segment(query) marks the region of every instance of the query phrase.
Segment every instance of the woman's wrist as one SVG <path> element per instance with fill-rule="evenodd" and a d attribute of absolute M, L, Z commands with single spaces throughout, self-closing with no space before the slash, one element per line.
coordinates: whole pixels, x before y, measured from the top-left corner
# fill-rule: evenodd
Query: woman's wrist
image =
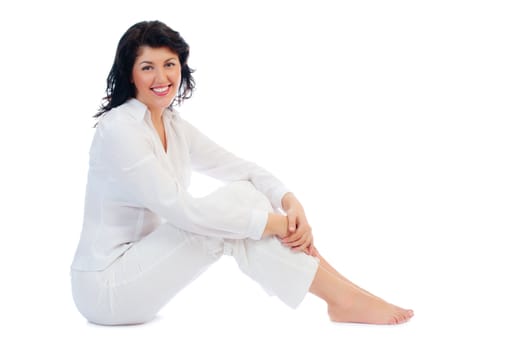
<path fill-rule="evenodd" d="M 267 223 L 262 237 L 276 236 L 281 237 L 285 237 L 288 232 L 288 224 L 287 217 L 279 214 L 273 213 L 269 213 Z"/>

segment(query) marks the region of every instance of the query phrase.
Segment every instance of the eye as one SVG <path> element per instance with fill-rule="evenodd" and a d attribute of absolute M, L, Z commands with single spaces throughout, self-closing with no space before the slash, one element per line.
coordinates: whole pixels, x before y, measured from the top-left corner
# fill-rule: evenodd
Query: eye
<path fill-rule="evenodd" d="M 149 65 L 148 65 L 141 67 L 142 72 L 143 71 L 147 71 L 153 69 L 153 67 Z"/>
<path fill-rule="evenodd" d="M 171 68 L 171 67 L 175 67 L 177 65 L 173 62 L 169 62 L 164 66 Z"/>

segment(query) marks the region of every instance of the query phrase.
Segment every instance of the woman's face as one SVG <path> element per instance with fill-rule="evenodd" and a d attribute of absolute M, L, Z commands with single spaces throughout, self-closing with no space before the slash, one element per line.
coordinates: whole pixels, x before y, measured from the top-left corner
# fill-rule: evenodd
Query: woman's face
<path fill-rule="evenodd" d="M 136 88 L 136 98 L 147 106 L 151 113 L 157 113 L 161 112 L 171 104 L 177 94 L 181 80 L 181 68 L 178 55 L 166 47 L 154 48 L 147 46 L 141 46 L 132 70 L 132 81 Z"/>

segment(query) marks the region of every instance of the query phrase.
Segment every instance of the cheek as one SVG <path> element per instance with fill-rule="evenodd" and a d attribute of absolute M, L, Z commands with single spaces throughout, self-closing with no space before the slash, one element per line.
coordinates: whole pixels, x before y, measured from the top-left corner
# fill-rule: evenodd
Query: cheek
<path fill-rule="evenodd" d="M 133 83 L 135 87 L 136 92 L 140 92 L 146 89 L 149 89 L 150 82 L 146 81 L 145 77 L 144 77 L 140 75 L 134 75 L 133 78 Z"/>
<path fill-rule="evenodd" d="M 132 71 L 130 80 L 131 80 L 132 83 L 135 84 L 139 81 L 139 77 L 136 69 L 134 68 Z"/>
<path fill-rule="evenodd" d="M 180 72 L 176 72 L 172 74 L 171 77 L 172 82 L 179 87 L 181 80 L 181 74 Z"/>

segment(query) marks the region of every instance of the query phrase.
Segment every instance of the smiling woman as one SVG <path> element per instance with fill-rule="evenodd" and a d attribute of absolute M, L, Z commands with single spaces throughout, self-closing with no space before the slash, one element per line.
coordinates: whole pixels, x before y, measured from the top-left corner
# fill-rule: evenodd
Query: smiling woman
<path fill-rule="evenodd" d="M 168 79 L 169 71 L 177 74 L 179 81 L 173 86 L 174 90 L 169 94 L 172 98 L 166 106 L 171 106 L 174 101 L 180 103 L 185 99 L 190 98 L 195 84 L 192 75 L 193 70 L 187 65 L 187 61 L 189 53 L 189 47 L 180 34 L 158 21 L 152 22 L 141 22 L 131 26 L 119 41 L 113 64 L 107 79 L 106 102 L 95 116 L 97 117 L 124 103 L 129 99 L 136 96 L 139 92 L 136 79 L 141 78 L 141 82 L 145 84 L 154 84 L 153 79 L 159 79 L 155 75 L 164 72 L 168 73 L 163 79 Z M 153 85 L 145 86 L 144 89 L 153 89 Z M 138 74 L 137 70 L 145 71 L 145 74 Z M 150 71 L 154 71 L 154 74 L 146 74 Z"/>
<path fill-rule="evenodd" d="M 164 109 L 171 104 L 175 97 L 181 81 L 181 70 L 178 55 L 166 47 L 158 48 L 153 48 L 146 46 L 140 49 L 133 68 L 132 77 L 132 83 L 136 88 L 136 98 L 140 100 L 146 104 L 154 117 L 160 118 Z"/>
<path fill-rule="evenodd" d="M 314 246 L 312 233 L 301 203 L 275 176 L 257 165 L 237 157 L 212 141 L 180 116 L 173 107 L 174 100 L 180 103 L 191 96 L 194 83 L 191 70 L 187 64 L 189 47 L 179 34 L 159 21 L 138 23 L 130 28 L 120 40 L 114 64 L 108 78 L 106 103 L 96 115 L 99 119 L 91 148 L 83 227 L 71 270 L 73 296 L 78 309 L 91 322 L 107 325 L 143 323 L 153 319 L 161 308 L 177 293 L 224 254 L 233 256 L 243 271 L 290 307 L 297 307 L 309 291 L 327 302 L 329 316 L 333 321 L 379 324 L 393 324 L 405 322 L 413 316 L 413 312 L 388 303 L 358 287 L 340 274 L 322 257 Z M 216 191 L 202 198 L 193 198 L 189 192 L 191 169 L 228 183 Z"/>
<path fill-rule="evenodd" d="M 166 151 L 167 145 L 165 128 L 162 119 L 162 114 L 165 109 L 170 106 L 175 97 L 181 82 L 181 66 L 179 60 L 178 54 L 166 47 L 154 48 L 147 46 L 140 47 L 140 49 L 133 67 L 132 78 L 132 84 L 134 84 L 136 89 L 136 98 L 147 106 L 150 112 L 151 120 L 157 132 Z"/>

